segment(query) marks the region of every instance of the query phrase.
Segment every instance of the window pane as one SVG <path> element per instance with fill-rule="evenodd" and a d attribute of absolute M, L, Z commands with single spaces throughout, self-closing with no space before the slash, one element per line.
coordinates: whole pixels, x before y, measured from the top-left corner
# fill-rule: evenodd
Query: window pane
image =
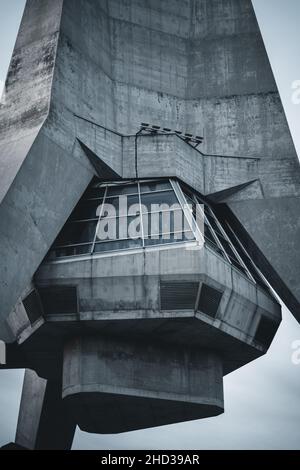
<path fill-rule="evenodd" d="M 205 223 L 204 227 L 204 231 L 205 243 L 211 248 L 223 257 L 224 257 L 224 254 L 221 248 L 218 246 L 216 241 L 209 226 Z"/>
<path fill-rule="evenodd" d="M 86 199 L 103 198 L 105 194 L 105 186 L 100 187 L 99 185 L 94 185 L 96 186 L 90 186 L 92 187 L 88 188 L 83 197 L 83 199 Z"/>
<path fill-rule="evenodd" d="M 160 192 L 144 194 L 141 194 L 141 201 L 142 205 L 146 207 L 146 210 L 142 208 L 144 212 L 148 212 L 162 210 L 158 207 L 154 207 L 151 205 L 159 205 L 163 208 L 161 205 L 163 204 L 168 208 L 174 204 L 176 204 L 177 208 L 180 208 L 180 205 L 173 191 L 166 191 L 164 192 Z"/>
<path fill-rule="evenodd" d="M 96 253 L 110 251 L 115 251 L 125 249 L 129 249 L 142 247 L 142 241 L 141 239 L 131 240 L 133 239 L 129 239 L 125 240 L 122 240 L 112 241 L 97 243 L 95 245 L 94 252 Z"/>
<path fill-rule="evenodd" d="M 139 199 L 139 195 L 137 194 L 135 195 L 128 195 L 130 196 L 122 195 L 113 197 L 105 198 L 105 201 L 102 213 L 102 218 L 112 217 L 123 216 L 127 214 L 135 215 L 137 211 L 140 212 Z"/>
<path fill-rule="evenodd" d="M 92 222 L 78 222 L 68 223 L 63 230 L 56 240 L 55 246 L 60 246 L 65 245 L 78 244 L 93 241 L 94 239 L 97 224 L 97 220 Z"/>
<path fill-rule="evenodd" d="M 189 202 L 195 204 L 193 197 L 193 195 L 192 194 L 185 191 L 183 191 L 183 193 L 188 203 Z"/>
<path fill-rule="evenodd" d="M 205 238 L 205 244 L 208 246 L 224 258 L 225 258 L 225 256 L 222 250 L 214 243 L 209 240 L 210 239 Z"/>
<path fill-rule="evenodd" d="M 197 194 L 196 197 L 196 198 L 199 204 L 205 205 L 205 201 L 201 199 Z"/>
<path fill-rule="evenodd" d="M 167 179 L 166 181 L 161 181 L 145 182 L 140 184 L 140 189 L 141 193 L 157 191 L 166 190 L 171 190 L 172 188 L 170 183 Z"/>
<path fill-rule="evenodd" d="M 139 215 L 136 216 L 134 216 L 111 218 L 101 218 L 97 228 L 97 241 L 114 240 L 118 239 L 135 238 L 142 237 L 141 219 Z"/>
<path fill-rule="evenodd" d="M 151 238 L 145 239 L 145 246 L 150 246 L 164 244 L 170 244 L 196 240 L 195 239 L 194 235 L 190 230 L 189 232 L 179 233 L 159 234 L 161 235 L 154 236 Z"/>
<path fill-rule="evenodd" d="M 137 183 L 133 183 L 131 184 L 118 185 L 112 186 L 108 186 L 107 197 L 119 195 L 130 194 L 137 194 L 138 192 L 138 188 Z"/>
<path fill-rule="evenodd" d="M 172 232 L 179 231 L 189 230 L 190 228 L 186 219 L 184 216 L 183 212 L 181 209 L 174 211 L 157 212 L 149 213 L 143 215 L 143 222 L 144 236 L 149 237 L 153 234 L 164 233 L 168 233 Z"/>
<path fill-rule="evenodd" d="M 72 214 L 70 219 L 73 220 L 77 220 L 94 219 L 99 217 L 101 204 L 102 204 L 103 200 L 102 199 L 96 200 L 82 201 L 78 204 Z"/>
<path fill-rule="evenodd" d="M 206 211 L 205 210 L 205 214 L 208 220 L 212 227 L 215 231 L 217 233 L 223 236 L 223 235 L 219 226 L 217 222 L 213 216 L 209 213 Z"/>
<path fill-rule="evenodd" d="M 84 244 L 86 245 L 71 246 L 69 247 L 57 248 L 52 252 L 54 253 L 56 258 L 62 257 L 73 256 L 77 255 L 90 254 L 92 248 L 92 244 Z"/>
<path fill-rule="evenodd" d="M 186 201 L 186 202 L 193 214 L 194 218 L 196 218 L 196 204 L 194 200 L 186 193 L 184 193 L 184 194 Z"/>
<path fill-rule="evenodd" d="M 204 225 L 204 233 L 205 239 L 207 239 L 212 243 L 216 245 L 217 245 L 217 243 L 214 237 L 210 228 L 206 222 Z"/>
<path fill-rule="evenodd" d="M 133 196 L 128 196 L 127 199 L 128 215 L 136 215 L 138 208 L 138 213 L 140 213 L 140 207 L 138 207 L 139 203 L 140 205 L 139 196 L 138 194 Z"/>
<path fill-rule="evenodd" d="M 240 264 L 240 262 L 237 258 L 230 244 L 227 240 L 220 236 L 218 236 L 219 239 L 228 256 L 237 263 Z"/>
<path fill-rule="evenodd" d="M 142 216 L 138 215 L 134 216 L 128 216 L 127 219 L 127 230 L 126 237 L 131 238 L 142 238 L 142 226 L 141 222 Z M 126 218 L 120 218 L 119 225 L 119 235 L 120 239 L 125 237 L 122 235 L 125 231 L 124 232 L 124 227 L 126 223 Z"/>

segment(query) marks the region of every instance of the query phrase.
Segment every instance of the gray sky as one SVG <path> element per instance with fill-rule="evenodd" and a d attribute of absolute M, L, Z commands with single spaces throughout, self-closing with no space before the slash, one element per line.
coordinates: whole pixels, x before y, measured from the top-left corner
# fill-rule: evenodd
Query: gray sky
<path fill-rule="evenodd" d="M 293 341 L 300 340 L 300 326 L 284 307 L 282 325 L 267 355 L 227 376 L 224 381 L 225 405 L 225 413 L 219 417 L 152 429 L 111 436 L 112 435 L 98 436 L 77 431 L 73 447 L 77 449 L 239 449 L 300 449 L 300 365 L 293 365 L 291 358 Z M 253 0 L 254 4 L 270 59 L 298 153 L 300 156 L 300 104 L 292 104 L 292 83 L 300 78 L 299 44 L 300 40 L 300 0 Z M 0 446 L 14 439 L 22 383 L 23 371 L 0 371 Z M 0 0 L 1 11 L 0 22 L 0 87 L 5 78 L 25 2 L 24 0 Z"/>

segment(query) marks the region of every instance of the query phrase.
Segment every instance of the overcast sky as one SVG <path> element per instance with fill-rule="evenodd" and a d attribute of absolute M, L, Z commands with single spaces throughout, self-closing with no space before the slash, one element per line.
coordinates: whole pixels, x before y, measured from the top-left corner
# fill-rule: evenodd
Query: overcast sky
<path fill-rule="evenodd" d="M 225 413 L 219 417 L 203 420 L 112 436 L 91 435 L 77 430 L 73 448 L 90 449 L 261 449 L 300 449 L 300 366 L 292 363 L 292 343 L 296 340 L 300 340 L 300 326 L 284 307 L 282 325 L 267 355 L 227 376 L 224 381 L 225 405 Z M 300 79 L 300 56 L 299 52 L 300 36 L 300 0 L 253 0 L 254 4 L 270 59 L 298 153 L 300 154 L 300 105 L 292 102 L 293 84 Z M 0 371 L 0 445 L 14 440 L 15 431 L 22 384 L 23 371 Z M 0 86 L 4 82 L 25 2 L 24 0 L 0 0 Z"/>

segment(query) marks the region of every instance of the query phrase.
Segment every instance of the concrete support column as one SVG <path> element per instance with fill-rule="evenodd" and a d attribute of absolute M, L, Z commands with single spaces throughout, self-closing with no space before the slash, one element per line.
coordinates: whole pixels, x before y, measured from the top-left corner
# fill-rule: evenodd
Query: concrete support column
<path fill-rule="evenodd" d="M 223 412 L 223 374 L 222 361 L 217 353 L 207 350 L 197 350 L 159 343 L 154 338 L 150 341 L 112 338 L 96 335 L 92 337 L 84 336 L 76 338 L 66 345 L 64 355 L 63 384 L 63 397 L 81 429 L 88 432 L 105 433 L 118 433 L 218 415 Z"/>
<path fill-rule="evenodd" d="M 39 377 L 34 371 L 27 369 L 25 373 L 19 415 L 15 442 L 19 445 L 32 450 L 61 449 L 67 450 L 71 448 L 75 431 L 76 425 L 70 417 L 61 397 L 61 383 L 54 381 L 48 381 Z"/>

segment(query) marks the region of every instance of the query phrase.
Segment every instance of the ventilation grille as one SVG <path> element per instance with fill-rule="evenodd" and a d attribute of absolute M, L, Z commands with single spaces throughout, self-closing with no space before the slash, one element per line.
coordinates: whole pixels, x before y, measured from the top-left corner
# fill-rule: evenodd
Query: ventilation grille
<path fill-rule="evenodd" d="M 30 292 L 30 293 L 23 301 L 23 305 L 26 311 L 27 316 L 32 326 L 43 314 L 43 310 L 40 298 L 38 292 L 34 290 Z"/>
<path fill-rule="evenodd" d="M 198 310 L 214 318 L 216 316 L 222 296 L 222 292 L 213 288 L 207 284 L 203 283 L 201 290 L 198 308 Z"/>
<path fill-rule="evenodd" d="M 186 282 L 178 281 L 166 282 L 162 281 L 160 285 L 161 305 L 161 310 L 175 310 L 194 309 L 195 307 L 196 300 L 199 284 L 198 282 Z"/>
<path fill-rule="evenodd" d="M 40 288 L 39 292 L 44 310 L 46 315 L 57 314 L 73 314 L 78 312 L 77 293 L 76 287 L 72 286 L 50 286 L 52 287 Z"/>
<path fill-rule="evenodd" d="M 254 339 L 258 342 L 264 345 L 270 345 L 274 337 L 278 327 L 278 324 L 266 317 L 262 316 L 258 325 L 255 335 Z"/>

